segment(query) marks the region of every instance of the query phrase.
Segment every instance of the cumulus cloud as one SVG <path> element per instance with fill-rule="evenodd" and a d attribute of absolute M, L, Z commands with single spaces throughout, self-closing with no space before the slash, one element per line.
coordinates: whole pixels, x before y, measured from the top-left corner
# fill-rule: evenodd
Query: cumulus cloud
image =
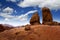
<path fill-rule="evenodd" d="M 39 6 L 40 8 L 43 7 L 47 7 L 53 9 L 51 8 L 55 9 L 59 9 L 60 7 L 60 0 L 25 0 L 21 2 L 18 4 L 18 6 L 23 7 L 35 6 Z"/>
<path fill-rule="evenodd" d="M 12 14 L 14 10 L 15 9 L 13 9 L 9 7 L 8 7 L 4 9 L 3 8 L 3 12 L 6 14 L 7 13 L 8 14 Z"/>
<path fill-rule="evenodd" d="M 24 14 L 17 16 L 19 15 L 14 16 L 10 14 L 13 14 L 14 9 L 13 9 L 9 7 L 6 8 L 2 10 L 4 11 L 0 13 L 0 16 L 4 18 L 5 18 L 6 21 L 13 20 L 17 20 L 24 21 L 28 19 L 28 15 L 37 11 L 37 10 L 28 11 L 28 12 Z M 17 11 L 16 10 L 16 12 L 17 12 Z"/>
<path fill-rule="evenodd" d="M 13 13 L 14 9 L 9 7 L 6 8 L 1 11 L 3 12 L 0 12 L 0 16 L 4 18 L 6 19 L 4 20 L 7 20 L 15 17 L 11 15 Z"/>
<path fill-rule="evenodd" d="M 13 16 L 9 14 L 1 12 L 0 15 L 2 17 L 6 20 L 4 21 L 9 21 L 11 19 L 15 18 L 17 16 Z"/>

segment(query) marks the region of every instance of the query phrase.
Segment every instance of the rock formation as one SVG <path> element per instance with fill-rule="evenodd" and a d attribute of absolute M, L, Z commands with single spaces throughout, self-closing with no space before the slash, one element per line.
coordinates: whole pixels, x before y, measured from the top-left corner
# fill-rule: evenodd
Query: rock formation
<path fill-rule="evenodd" d="M 56 22 L 45 22 L 45 25 L 58 25 L 58 23 Z"/>
<path fill-rule="evenodd" d="M 0 32 L 2 32 L 6 30 L 12 29 L 13 27 L 9 25 L 5 24 L 0 24 Z"/>
<path fill-rule="evenodd" d="M 38 14 L 38 12 L 37 12 L 35 13 L 34 13 L 30 20 L 30 23 L 31 25 L 40 24 L 40 18 Z"/>
<path fill-rule="evenodd" d="M 4 31 L 5 30 L 3 26 L 0 24 L 0 32 Z"/>
<path fill-rule="evenodd" d="M 49 8 L 44 7 L 43 9 L 42 7 L 42 15 L 43 19 L 41 20 L 43 20 L 42 24 L 46 24 L 47 22 L 47 25 L 49 21 L 50 23 L 53 22 L 52 14 L 51 13 Z"/>
<path fill-rule="evenodd" d="M 26 26 L 25 29 L 26 31 L 31 30 L 31 27 L 30 26 Z"/>
<path fill-rule="evenodd" d="M 60 23 L 59 23 L 55 21 L 51 22 L 54 24 L 52 25 L 60 25 Z"/>

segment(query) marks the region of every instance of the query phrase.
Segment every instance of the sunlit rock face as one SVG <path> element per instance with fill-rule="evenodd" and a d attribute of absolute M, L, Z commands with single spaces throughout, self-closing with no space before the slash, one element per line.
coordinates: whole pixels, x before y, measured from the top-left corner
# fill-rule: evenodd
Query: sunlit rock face
<path fill-rule="evenodd" d="M 43 20 L 42 24 L 43 24 L 47 23 L 47 25 L 49 21 L 50 23 L 53 22 L 52 14 L 51 13 L 49 8 L 45 7 L 43 7 L 42 10 L 42 22 Z"/>
<path fill-rule="evenodd" d="M 60 25 L 60 23 L 59 23 L 55 21 L 53 21 L 53 17 L 49 8 L 45 7 L 43 7 L 42 10 L 42 24 L 49 25 Z"/>
<path fill-rule="evenodd" d="M 31 16 L 30 23 L 31 25 L 40 24 L 40 18 L 38 14 L 38 12 L 35 12 L 32 17 Z"/>

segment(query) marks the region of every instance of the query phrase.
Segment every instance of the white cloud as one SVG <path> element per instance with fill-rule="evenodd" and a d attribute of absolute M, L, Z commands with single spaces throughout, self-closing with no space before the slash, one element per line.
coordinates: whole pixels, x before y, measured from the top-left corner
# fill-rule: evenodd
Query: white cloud
<path fill-rule="evenodd" d="M 27 13 L 17 16 L 10 15 L 14 13 L 13 12 L 17 13 L 16 9 L 14 12 L 14 9 L 9 7 L 4 8 L 6 9 L 2 9 L 1 13 L 0 11 L 0 16 L 4 18 L 4 20 L 2 21 L 0 21 L 0 24 L 9 24 L 15 26 L 21 25 L 19 26 L 29 24 L 28 17 L 28 15 L 37 11 L 37 10 L 28 11 Z M 16 21 L 20 20 L 20 22 L 16 22 L 18 23 L 14 22 L 10 22 L 12 21 L 16 20 L 14 21 L 18 20 Z"/>
<path fill-rule="evenodd" d="M 9 21 L 9 19 L 7 18 L 4 19 L 7 21 Z"/>
<path fill-rule="evenodd" d="M 28 11 L 27 13 L 17 16 L 15 16 L 11 15 L 12 12 L 10 12 L 6 13 L 8 12 L 4 12 L 8 10 L 11 11 L 11 9 L 9 8 L 5 8 L 4 10 L 3 8 L 3 12 L 0 12 L 0 16 L 4 18 L 4 20 L 2 21 L 0 21 L 1 24 L 9 24 L 15 26 L 21 25 L 20 26 L 24 25 L 29 24 L 28 18 L 29 14 L 36 12 L 38 11 L 36 10 Z M 16 21 L 20 21 L 21 22 L 16 22 Z M 9 14 L 7 13 L 11 13 Z"/>
<path fill-rule="evenodd" d="M 6 18 L 4 19 L 8 21 L 8 19 L 15 18 L 15 17 L 11 15 L 13 13 L 14 9 L 9 7 L 6 8 L 1 11 L 3 12 L 0 12 L 0 16 L 4 18 Z"/>
<path fill-rule="evenodd" d="M 18 6 L 23 7 L 36 6 L 38 5 L 41 9 L 41 7 L 46 7 L 55 9 L 59 9 L 60 7 L 60 0 L 25 0 L 21 2 L 18 4 Z"/>
<path fill-rule="evenodd" d="M 16 20 L 25 21 L 28 19 L 28 15 L 32 13 L 37 12 L 37 10 L 28 11 L 27 13 L 17 16 L 15 16 L 11 15 L 12 12 L 10 11 L 13 10 L 9 8 L 5 8 L 3 11 L 3 12 L 0 13 L 0 16 L 4 18 L 5 18 L 6 21 L 12 20 Z M 6 11 L 7 11 L 7 12 L 6 13 Z M 9 14 L 9 13 L 10 13 L 11 14 Z"/>
<path fill-rule="evenodd" d="M 24 22 L 18 21 L 8 21 L 2 20 L 4 21 L 0 21 L 0 24 L 8 24 L 14 26 L 20 26 L 24 25 L 29 24 L 29 21 L 22 21 Z"/>
<path fill-rule="evenodd" d="M 19 17 L 21 21 L 26 20 L 28 19 L 28 15 L 32 13 L 37 12 L 37 10 L 32 10 L 34 11 L 30 11 L 26 13 L 19 16 L 18 19 Z"/>
<path fill-rule="evenodd" d="M 15 9 L 13 9 L 9 7 L 8 7 L 4 9 L 3 8 L 3 12 L 8 14 L 12 14 L 14 10 Z"/>
<path fill-rule="evenodd" d="M 16 17 L 11 15 L 10 15 L 6 13 L 2 13 L 4 12 L 0 13 L 0 17 L 1 16 L 5 18 L 10 18 L 8 19 L 13 18 Z"/>

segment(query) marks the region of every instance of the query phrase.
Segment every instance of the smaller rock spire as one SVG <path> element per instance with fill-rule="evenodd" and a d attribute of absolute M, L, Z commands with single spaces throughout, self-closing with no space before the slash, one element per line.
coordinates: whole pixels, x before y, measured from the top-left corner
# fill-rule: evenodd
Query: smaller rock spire
<path fill-rule="evenodd" d="M 31 25 L 40 24 L 40 18 L 38 14 L 38 12 L 35 12 L 32 17 L 31 16 L 30 23 Z"/>

